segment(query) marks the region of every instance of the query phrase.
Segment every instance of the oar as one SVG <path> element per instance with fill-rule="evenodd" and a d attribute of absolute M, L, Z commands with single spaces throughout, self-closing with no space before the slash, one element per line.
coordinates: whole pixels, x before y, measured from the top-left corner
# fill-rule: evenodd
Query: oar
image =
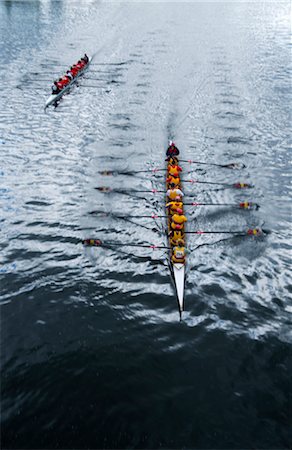
<path fill-rule="evenodd" d="M 152 213 L 147 215 L 118 215 L 114 213 L 110 212 L 105 212 L 97 210 L 93 210 L 88 214 L 94 215 L 98 215 L 101 217 L 108 217 L 112 216 L 119 219 L 140 218 L 150 218 L 154 219 L 171 217 L 171 215 L 157 215 L 156 213 Z M 200 206 L 229 206 L 241 209 L 251 210 L 252 209 L 259 209 L 260 206 L 258 204 L 250 202 L 242 202 L 238 204 L 226 203 L 218 203 L 220 204 L 212 203 L 204 203 L 193 202 L 189 203 L 183 203 L 183 205 L 199 207 Z"/>
<path fill-rule="evenodd" d="M 83 245 L 88 246 L 99 247 L 103 246 L 132 247 L 136 247 L 156 249 L 167 249 L 169 250 L 173 247 L 163 246 L 152 245 L 146 244 L 123 243 L 119 243 L 108 241 L 110 242 L 104 242 L 99 239 L 93 238 L 89 238 L 81 241 Z M 217 231 L 202 231 L 196 230 L 198 231 L 183 232 L 186 234 L 195 234 L 199 235 L 208 234 L 231 234 L 237 236 L 253 236 L 255 237 L 264 235 L 270 232 L 267 230 L 263 230 L 260 228 L 255 228 L 253 229 L 234 231 L 229 230 L 227 231 L 223 230 Z"/>
<path fill-rule="evenodd" d="M 222 183 L 207 181 L 201 181 L 193 179 L 187 180 L 185 180 L 181 179 L 180 181 L 185 183 L 198 184 L 207 184 L 221 186 L 239 189 L 247 188 L 251 188 L 255 186 L 252 185 L 247 183 L 240 182 L 237 182 L 232 184 L 226 183 Z"/>
<path fill-rule="evenodd" d="M 92 246 L 96 247 L 105 246 L 112 246 L 123 247 L 121 246 L 130 247 L 138 247 L 156 249 L 171 249 L 171 247 L 145 244 L 122 243 L 110 242 L 103 242 L 99 239 L 84 239 L 83 241 L 82 239 L 82 244 L 86 246 Z"/>
<path fill-rule="evenodd" d="M 197 207 L 204 206 L 214 206 L 218 207 L 223 206 L 228 206 L 241 209 L 245 209 L 249 210 L 253 209 L 256 210 L 260 208 L 260 205 L 256 203 L 252 202 L 241 202 L 237 204 L 229 203 L 204 203 L 196 202 L 193 202 L 189 203 L 183 203 L 183 205 L 193 206 Z"/>
<path fill-rule="evenodd" d="M 103 186 L 93 188 L 95 189 L 105 193 L 110 193 L 112 192 L 125 194 L 130 193 L 165 193 L 165 191 L 163 190 L 154 189 L 142 190 L 138 190 L 124 189 L 126 190 L 118 189 L 114 189 L 109 187 Z M 194 184 L 206 184 L 217 185 L 222 186 L 226 188 L 232 188 L 241 189 L 252 188 L 253 186 L 249 184 L 245 183 L 240 183 L 240 182 L 232 184 L 222 183 L 217 183 L 206 181 L 190 180 L 188 181 Z M 189 180 L 184 180 L 187 181 Z"/>
<path fill-rule="evenodd" d="M 151 168 L 144 170 L 126 171 L 112 170 L 108 170 L 98 171 L 99 174 L 108 176 L 113 175 L 131 175 L 143 173 L 152 173 L 163 172 L 167 172 L 167 168 Z M 227 165 L 222 165 L 214 164 L 217 166 L 225 168 L 236 168 L 236 164 L 238 169 L 239 167 L 239 163 L 231 163 Z M 209 165 L 209 163 L 203 163 L 203 162 L 200 164 L 204 164 Z M 243 164 L 242 168 L 245 167 Z"/>
<path fill-rule="evenodd" d="M 193 231 L 186 231 L 183 233 L 188 234 L 195 234 L 199 235 L 208 234 L 230 234 L 240 236 L 247 236 L 245 235 L 252 236 L 261 236 L 266 234 L 270 234 L 268 230 L 264 230 L 258 227 L 259 228 L 253 228 L 245 230 L 241 230 L 237 231 L 227 230 L 203 231 L 199 230 Z"/>
<path fill-rule="evenodd" d="M 179 162 L 186 162 L 190 164 L 210 165 L 223 168 L 234 169 L 238 169 L 245 168 L 246 166 L 245 164 L 241 163 L 234 162 L 226 164 L 219 164 L 207 162 L 203 162 L 194 160 L 189 160 L 179 159 Z"/>

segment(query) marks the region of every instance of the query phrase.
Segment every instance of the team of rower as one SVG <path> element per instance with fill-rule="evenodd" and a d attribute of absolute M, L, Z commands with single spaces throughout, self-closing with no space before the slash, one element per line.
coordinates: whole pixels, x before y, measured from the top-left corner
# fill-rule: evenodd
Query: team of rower
<path fill-rule="evenodd" d="M 52 94 L 57 94 L 63 90 L 79 73 L 79 72 L 83 70 L 84 68 L 88 63 L 89 59 L 86 53 L 85 53 L 83 57 L 75 64 L 68 70 L 66 72 L 63 77 L 62 77 L 58 80 L 54 81 L 52 88 Z"/>
<path fill-rule="evenodd" d="M 185 263 L 185 240 L 184 225 L 187 220 L 184 214 L 183 196 L 184 195 L 181 189 L 181 183 L 180 176 L 182 169 L 179 165 L 177 156 L 179 155 L 179 150 L 171 141 L 166 153 L 168 163 L 167 168 L 167 175 L 166 182 L 168 191 L 166 192 L 167 200 L 166 206 L 168 209 L 168 220 L 169 240 L 171 248 L 171 259 L 173 263 Z"/>

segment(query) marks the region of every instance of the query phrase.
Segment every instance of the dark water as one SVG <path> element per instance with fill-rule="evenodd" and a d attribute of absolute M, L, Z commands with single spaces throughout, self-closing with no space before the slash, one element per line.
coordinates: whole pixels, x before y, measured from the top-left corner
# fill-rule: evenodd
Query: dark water
<path fill-rule="evenodd" d="M 1 436 L 3 448 L 47 449 L 102 448 L 291 449 L 291 293 L 290 262 L 291 254 L 290 161 L 290 50 L 289 45 L 290 3 L 103 3 L 95 1 L 0 1 L 1 65 L 1 108 L 0 115 L 1 191 Z M 216 162 L 238 161 L 246 165 L 246 170 L 234 171 L 199 165 L 191 176 L 204 180 L 224 182 L 247 181 L 256 185 L 250 192 L 216 189 L 205 184 L 185 187 L 195 200 L 215 203 L 251 200 L 261 204 L 260 211 L 242 211 L 230 208 L 188 209 L 189 229 L 243 229 L 259 225 L 273 232 L 262 239 L 234 238 L 222 242 L 221 235 L 190 236 L 184 318 L 180 323 L 165 252 L 142 248 L 84 249 L 79 240 L 92 236 L 115 242 L 166 244 L 161 223 L 150 219 L 122 220 L 115 215 L 163 213 L 163 196 L 104 194 L 93 189 L 98 184 L 128 189 L 162 188 L 162 180 L 151 175 L 104 177 L 97 172 L 104 169 L 135 171 L 164 165 L 164 152 L 169 138 L 174 138 L 184 158 Z M 96 56 L 90 70 L 76 88 L 55 108 L 43 111 L 51 80 L 85 51 Z M 89 214 L 93 210 L 113 213 L 109 217 Z"/>

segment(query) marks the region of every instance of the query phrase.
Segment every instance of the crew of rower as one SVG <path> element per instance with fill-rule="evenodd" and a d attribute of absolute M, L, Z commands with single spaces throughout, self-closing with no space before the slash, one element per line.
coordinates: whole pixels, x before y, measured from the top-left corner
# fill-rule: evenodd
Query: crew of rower
<path fill-rule="evenodd" d="M 52 88 L 52 94 L 57 94 L 63 90 L 72 80 L 78 76 L 78 75 L 84 68 L 88 63 L 89 59 L 86 53 L 85 53 L 83 57 L 75 64 L 68 70 L 66 72 L 63 77 L 62 77 L 58 80 L 54 81 Z"/>
<path fill-rule="evenodd" d="M 180 263 L 184 264 L 186 255 L 185 249 L 184 232 L 184 225 L 187 220 L 184 214 L 183 206 L 183 197 L 184 195 L 181 189 L 181 185 L 180 174 L 183 170 L 179 165 L 177 156 L 179 155 L 179 150 L 172 141 L 169 146 L 166 153 L 166 161 L 168 161 L 166 182 L 167 186 L 167 200 L 166 207 L 168 208 L 169 218 L 168 222 L 169 236 L 169 240 L 171 247 L 171 259 L 173 263 Z"/>

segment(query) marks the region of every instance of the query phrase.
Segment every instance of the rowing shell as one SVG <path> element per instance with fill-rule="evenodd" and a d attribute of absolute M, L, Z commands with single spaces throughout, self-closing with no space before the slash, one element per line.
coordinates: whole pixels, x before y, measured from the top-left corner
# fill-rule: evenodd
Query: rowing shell
<path fill-rule="evenodd" d="M 57 102 L 64 94 L 67 90 L 68 91 L 77 80 L 88 68 L 92 60 L 92 57 L 89 57 L 89 60 L 87 64 L 76 76 L 69 84 L 65 86 L 66 87 L 59 92 L 60 93 L 55 94 L 51 94 L 49 98 L 47 100 L 45 104 L 45 108 L 46 108 L 50 105 Z"/>
<path fill-rule="evenodd" d="M 170 254 L 170 258 L 169 263 L 173 280 L 176 292 L 179 310 L 180 315 L 180 317 L 184 309 L 184 299 L 185 277 L 185 263 L 174 263 L 172 260 L 172 246 L 173 248 L 169 238 L 169 246 L 171 247 Z M 169 215 L 169 211 L 167 209 L 167 216 Z M 168 198 L 166 198 L 166 202 L 169 202 Z M 168 172 L 167 175 L 168 177 Z"/>

